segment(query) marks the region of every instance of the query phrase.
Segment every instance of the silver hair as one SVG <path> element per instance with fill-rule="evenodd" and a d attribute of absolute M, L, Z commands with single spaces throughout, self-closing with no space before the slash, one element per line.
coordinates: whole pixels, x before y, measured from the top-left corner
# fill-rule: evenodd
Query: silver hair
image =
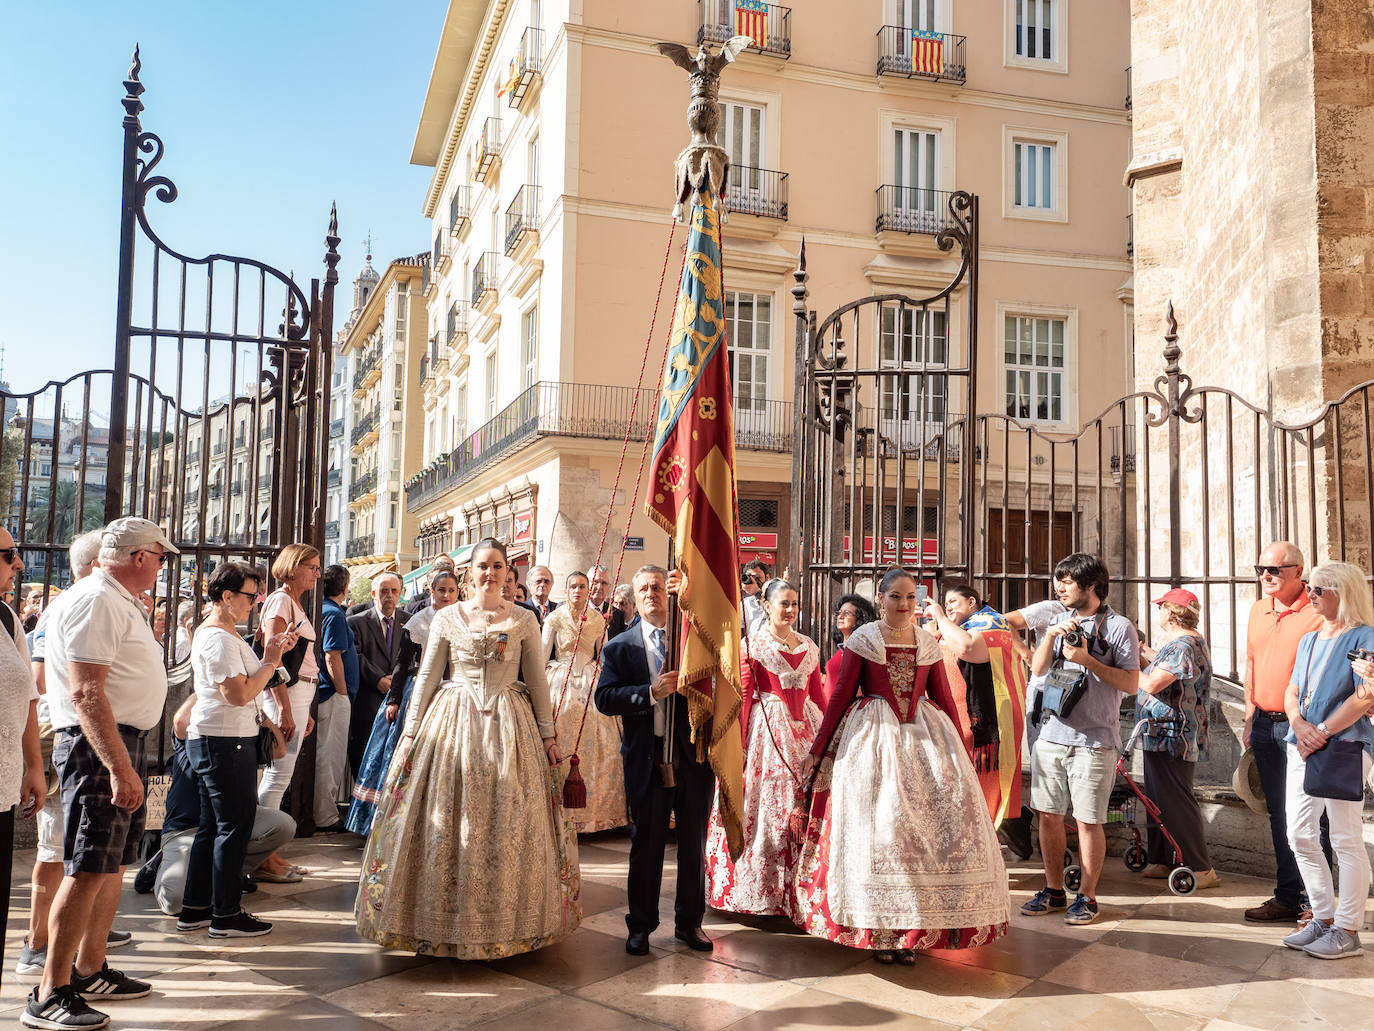
<path fill-rule="evenodd" d="M 107 546 L 102 544 L 98 553 L 98 559 L 101 566 L 110 569 L 128 564 L 133 554 L 143 549 L 143 545 L 113 546 Z"/>
<path fill-rule="evenodd" d="M 69 547 L 69 561 L 75 578 L 80 579 L 90 573 L 102 550 L 101 541 L 103 531 L 99 528 L 79 535 L 74 538 Z"/>

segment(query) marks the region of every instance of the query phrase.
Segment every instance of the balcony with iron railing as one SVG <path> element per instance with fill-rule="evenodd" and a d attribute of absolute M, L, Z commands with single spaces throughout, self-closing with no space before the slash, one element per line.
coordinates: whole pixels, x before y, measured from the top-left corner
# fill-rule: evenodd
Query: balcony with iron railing
<path fill-rule="evenodd" d="M 934 235 L 956 225 L 948 207 L 952 192 L 884 184 L 876 190 L 876 232 L 880 234 L 889 232 Z"/>
<path fill-rule="evenodd" d="M 212 457 L 217 457 L 225 454 L 226 446 L 224 442 L 218 442 L 213 445 L 211 452 Z"/>
<path fill-rule="evenodd" d="M 344 431 L 344 418 L 331 419 L 329 434 L 330 439 L 341 438 Z"/>
<path fill-rule="evenodd" d="M 223 486 L 219 483 L 214 483 L 208 488 L 207 495 L 210 501 L 217 501 L 221 499 L 223 495 Z"/>
<path fill-rule="evenodd" d="M 449 268 L 451 248 L 449 231 L 441 227 L 435 232 L 432 254 L 432 264 L 438 274 L 444 273 Z"/>
<path fill-rule="evenodd" d="M 487 182 L 489 178 L 495 174 L 499 162 L 502 143 L 502 119 L 489 116 L 484 122 L 478 139 L 473 148 L 472 155 L 473 179 L 478 182 Z"/>
<path fill-rule="evenodd" d="M 788 217 L 788 173 L 743 166 L 731 166 L 724 200 L 730 213 L 739 213 L 786 221 Z"/>
<path fill-rule="evenodd" d="M 962 84 L 966 81 L 965 36 L 917 30 L 904 26 L 884 25 L 878 32 L 877 74 Z"/>
<path fill-rule="evenodd" d="M 374 344 L 373 346 L 360 351 L 356 360 L 353 378 L 353 386 L 355 393 L 360 393 L 378 379 L 380 379 L 380 366 L 382 351 L 380 344 Z"/>
<path fill-rule="evenodd" d="M 342 474 L 340 469 L 334 468 L 327 471 L 327 487 L 332 488 L 337 488 L 341 486 L 342 482 Z"/>
<path fill-rule="evenodd" d="M 340 535 L 339 522 L 336 520 L 326 521 L 325 530 L 325 539 L 328 541 L 338 540 Z"/>
<path fill-rule="evenodd" d="M 446 328 L 451 356 L 460 346 L 460 339 L 467 336 L 469 319 L 467 302 L 462 300 L 455 300 L 450 305 L 446 318 Z"/>
<path fill-rule="evenodd" d="M 378 481 L 377 471 L 373 469 L 368 472 L 357 477 L 349 485 L 349 502 L 355 502 L 371 494 L 375 493 Z"/>
<path fill-rule="evenodd" d="M 790 57 L 790 8 L 755 0 L 698 0 L 701 18 L 697 41 L 699 45 L 709 42 L 722 43 L 737 35 L 749 35 L 754 43 L 747 49 L 764 55 L 785 59 Z"/>
<path fill-rule="evenodd" d="M 540 190 L 539 186 L 526 184 L 519 189 L 505 213 L 505 255 L 515 257 L 517 251 L 525 251 L 537 246 L 539 229 L 539 210 Z"/>
<path fill-rule="evenodd" d="M 498 256 L 496 252 L 484 252 L 478 258 L 472 269 L 471 294 L 471 303 L 474 308 L 484 312 L 489 311 L 497 299 L 497 280 Z"/>
<path fill-rule="evenodd" d="M 421 355 L 419 374 L 419 381 L 422 388 L 427 387 L 430 382 L 434 379 L 434 374 L 432 360 L 430 354 L 427 352 Z"/>
<path fill-rule="evenodd" d="M 542 381 L 534 384 L 486 423 L 406 484 L 406 510 L 415 510 L 452 491 L 498 461 L 543 437 L 570 437 L 622 441 L 628 427 L 632 436 L 644 437 L 657 417 L 659 394 L 650 388 L 637 392 L 633 387 Z M 792 407 L 791 402 L 760 400 L 736 404 L 734 419 L 737 448 L 782 453 L 790 450 L 792 439 Z"/>
<path fill-rule="evenodd" d="M 524 111 L 526 101 L 535 96 L 542 77 L 542 54 L 543 32 L 537 28 L 531 27 L 524 30 L 515 58 L 510 81 L 506 84 L 508 106 Z"/>
<path fill-rule="evenodd" d="M 449 210 L 450 218 L 450 235 L 456 239 L 470 226 L 471 202 L 471 187 L 466 184 L 460 184 L 455 189 L 450 198 Z"/>
<path fill-rule="evenodd" d="M 438 330 L 431 336 L 427 353 L 430 360 L 432 372 L 436 375 L 447 368 L 450 350 L 450 337 L 447 330 Z"/>
<path fill-rule="evenodd" d="M 361 558 L 372 554 L 374 541 L 371 536 L 351 538 L 345 546 L 345 558 Z"/>
<path fill-rule="evenodd" d="M 356 420 L 350 438 L 351 445 L 357 445 L 361 442 L 370 434 L 376 431 L 379 420 L 379 413 L 376 409 L 363 415 Z"/>

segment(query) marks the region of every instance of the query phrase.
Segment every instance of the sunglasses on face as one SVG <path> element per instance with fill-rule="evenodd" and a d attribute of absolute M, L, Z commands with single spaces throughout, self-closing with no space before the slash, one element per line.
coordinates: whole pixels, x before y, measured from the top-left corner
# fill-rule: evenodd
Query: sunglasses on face
<path fill-rule="evenodd" d="M 165 565 L 170 558 L 170 554 L 166 552 L 157 552 L 145 549 L 140 549 L 139 553 L 154 556 L 157 560 L 159 565 Z"/>
<path fill-rule="evenodd" d="M 1305 589 L 1309 597 L 1314 598 L 1320 598 L 1326 593 L 1337 593 L 1335 589 L 1331 588 L 1326 588 L 1314 585 L 1307 585 Z"/>
<path fill-rule="evenodd" d="M 1257 577 L 1261 577 L 1267 575 L 1276 577 L 1280 575 L 1281 570 L 1289 568 L 1298 568 L 1298 564 L 1268 565 L 1262 565 L 1256 564 L 1254 567 Z"/>
<path fill-rule="evenodd" d="M 12 564 L 20 554 L 20 547 L 16 546 L 9 548 L 0 548 L 0 560 L 7 564 Z"/>

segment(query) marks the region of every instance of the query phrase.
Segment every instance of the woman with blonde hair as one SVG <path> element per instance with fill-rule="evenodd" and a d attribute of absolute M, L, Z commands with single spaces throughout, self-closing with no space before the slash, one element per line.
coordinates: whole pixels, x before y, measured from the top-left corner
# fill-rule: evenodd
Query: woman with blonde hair
<path fill-rule="evenodd" d="M 295 680 L 288 684 L 276 684 L 264 692 L 264 711 L 280 728 L 287 743 L 287 754 L 264 771 L 258 790 L 258 805 L 271 809 L 279 808 L 284 793 L 291 780 L 303 739 L 314 729 L 309 707 L 318 689 L 319 671 L 314 646 L 316 631 L 301 603 L 304 594 L 313 589 L 321 574 L 321 559 L 318 551 L 307 543 L 294 543 L 284 547 L 271 564 L 271 574 L 281 585 L 265 599 L 261 613 L 261 632 L 267 645 L 290 630 L 306 643 L 300 647 L 299 665 Z M 271 883 L 294 883 L 300 881 L 305 871 L 287 863 L 274 853 L 263 862 L 255 876 Z M 284 658 L 288 670 L 295 663 Z"/>
<path fill-rule="evenodd" d="M 1289 837 L 1308 895 L 1314 918 L 1304 927 L 1282 940 L 1287 947 L 1330 960 L 1363 956 L 1358 931 L 1363 927 L 1371 870 L 1362 830 L 1364 784 L 1374 753 L 1374 738 L 1369 719 L 1371 696 L 1369 681 L 1374 666 L 1352 654 L 1374 651 L 1374 605 L 1363 571 L 1349 563 L 1333 562 L 1315 566 L 1305 587 L 1313 609 L 1322 619 L 1321 627 L 1301 638 L 1284 704 L 1289 721 L 1286 811 Z M 1340 898 L 1337 906 L 1331 873 L 1321 850 L 1319 823 L 1324 812 L 1328 819 L 1330 843 L 1339 867 Z"/>

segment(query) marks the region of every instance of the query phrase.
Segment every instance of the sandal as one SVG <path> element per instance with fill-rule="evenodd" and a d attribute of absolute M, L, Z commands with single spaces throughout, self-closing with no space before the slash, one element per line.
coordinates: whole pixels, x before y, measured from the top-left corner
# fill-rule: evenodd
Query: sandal
<path fill-rule="evenodd" d="M 277 873 L 260 869 L 253 875 L 255 880 L 261 883 L 284 884 L 292 884 L 302 882 L 303 875 L 294 868 L 288 868 L 284 873 Z"/>
<path fill-rule="evenodd" d="M 874 954 L 874 959 L 877 963 L 885 965 L 891 965 L 896 961 L 897 955 L 893 950 L 879 950 Z"/>

